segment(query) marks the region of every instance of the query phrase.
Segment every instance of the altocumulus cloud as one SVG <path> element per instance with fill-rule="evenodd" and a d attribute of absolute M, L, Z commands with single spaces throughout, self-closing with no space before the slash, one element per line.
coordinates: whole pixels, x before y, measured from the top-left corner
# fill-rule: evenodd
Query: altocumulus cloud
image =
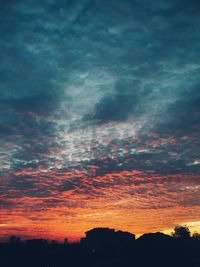
<path fill-rule="evenodd" d="M 143 202 L 146 208 L 155 208 L 170 207 L 174 205 L 199 206 L 199 200 L 192 200 L 192 194 L 199 190 L 197 178 L 199 173 L 200 159 L 199 151 L 200 79 L 200 31 L 199 1 L 168 0 L 152 1 L 143 0 L 139 1 L 98 0 L 60 1 L 51 0 L 39 1 L 13 1 L 9 0 L 0 2 L 0 57 L 0 132 L 1 140 L 0 161 L 3 197 L 2 206 L 9 210 L 16 205 L 23 209 L 32 198 L 35 211 L 42 202 L 44 209 L 58 206 L 85 207 L 87 199 L 106 197 L 114 208 L 124 209 L 134 205 L 141 209 Z M 24 203 L 16 204 L 20 198 L 26 198 Z M 77 199 L 82 200 L 82 204 L 78 203 Z M 91 202 L 91 206 L 99 205 Z M 50 220 L 45 216 L 44 221 Z M 141 174 L 136 176 L 135 171 Z M 159 192 L 163 195 L 161 199 Z"/>

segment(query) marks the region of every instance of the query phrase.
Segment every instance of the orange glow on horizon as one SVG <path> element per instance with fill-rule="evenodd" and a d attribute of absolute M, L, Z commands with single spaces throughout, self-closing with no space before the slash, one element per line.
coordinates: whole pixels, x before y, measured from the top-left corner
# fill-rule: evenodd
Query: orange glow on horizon
<path fill-rule="evenodd" d="M 71 241 L 76 241 L 83 237 L 85 232 L 90 229 L 97 227 L 108 227 L 133 233 L 137 236 L 150 232 L 163 231 L 170 234 L 176 224 L 185 224 L 191 227 L 191 231 L 200 231 L 200 226 L 199 222 L 200 206 L 195 206 L 184 205 L 184 198 L 192 199 L 197 186 L 192 184 L 187 181 L 186 176 L 182 175 L 180 180 L 177 185 L 173 179 L 179 179 L 179 175 L 166 175 L 160 176 L 156 175 L 152 172 L 148 172 L 148 181 L 146 178 L 146 174 L 137 170 L 130 171 L 126 170 L 116 173 L 109 173 L 88 179 L 86 175 L 80 171 L 64 173 L 60 176 L 55 172 L 51 172 L 51 177 L 47 180 L 38 177 L 34 177 L 35 173 L 31 173 L 31 178 L 38 187 L 49 186 L 52 188 L 49 195 L 38 197 L 17 195 L 18 192 L 12 190 L 12 197 L 6 197 L 10 206 L 1 209 L 1 239 L 7 239 L 12 235 L 17 235 L 24 239 L 33 238 L 41 238 L 52 239 L 63 241 L 66 237 Z M 82 179 L 81 187 L 74 187 L 61 191 L 56 190 L 64 180 L 69 183 L 73 178 Z M 197 179 L 197 176 L 193 175 L 193 180 Z M 182 201 L 183 205 L 178 204 Z M 173 190 L 179 190 L 178 193 Z"/>

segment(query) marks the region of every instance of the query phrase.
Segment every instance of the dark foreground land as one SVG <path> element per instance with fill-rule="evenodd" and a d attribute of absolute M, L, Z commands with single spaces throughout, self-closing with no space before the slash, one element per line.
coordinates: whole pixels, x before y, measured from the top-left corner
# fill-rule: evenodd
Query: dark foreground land
<path fill-rule="evenodd" d="M 0 266 L 3 267 L 82 267 L 80 266 L 89 267 L 152 267 L 200 267 L 200 240 L 191 238 L 177 238 L 165 235 L 161 233 L 147 234 L 136 240 L 129 235 L 118 234 L 118 238 L 110 233 L 104 233 L 101 231 L 98 233 L 90 232 L 80 243 L 72 244 L 65 244 L 49 243 L 41 239 L 36 239 L 25 242 L 13 242 L 0 244 Z"/>

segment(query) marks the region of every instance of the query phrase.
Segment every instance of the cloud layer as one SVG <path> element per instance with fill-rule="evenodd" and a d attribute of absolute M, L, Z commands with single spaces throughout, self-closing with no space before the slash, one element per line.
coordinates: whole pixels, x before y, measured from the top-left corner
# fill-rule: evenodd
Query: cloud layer
<path fill-rule="evenodd" d="M 144 0 L 138 1 L 104 1 L 100 0 L 58 1 L 51 0 L 39 1 L 10 1 L 0 3 L 0 32 L 2 37 L 0 41 L 0 146 L 0 159 L 2 228 L 4 236 L 20 232 L 24 237 L 31 235 L 30 226 L 36 235 L 60 238 L 64 232 L 78 238 L 91 227 L 100 226 L 109 226 L 128 230 L 139 234 L 147 231 L 168 229 L 178 223 L 198 221 L 199 206 L 200 136 L 200 101 L 199 78 L 200 64 L 199 1 L 161 0 L 156 2 Z M 145 222 L 147 215 L 150 222 Z"/>

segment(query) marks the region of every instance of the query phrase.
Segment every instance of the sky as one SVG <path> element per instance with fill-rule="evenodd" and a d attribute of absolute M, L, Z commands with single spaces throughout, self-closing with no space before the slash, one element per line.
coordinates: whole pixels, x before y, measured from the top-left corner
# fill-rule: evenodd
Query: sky
<path fill-rule="evenodd" d="M 0 217 L 1 241 L 14 234 L 26 239 L 39 237 L 61 240 L 66 236 L 71 240 L 78 240 L 86 231 L 95 227 L 108 227 L 129 231 L 137 235 L 149 232 L 163 231 L 170 232 L 175 225 L 182 224 L 189 226 L 192 231 L 200 231 L 200 61 L 200 0 L 194 0 L 72 0 L 8 0 L 0 2 L 0 182 Z"/>

